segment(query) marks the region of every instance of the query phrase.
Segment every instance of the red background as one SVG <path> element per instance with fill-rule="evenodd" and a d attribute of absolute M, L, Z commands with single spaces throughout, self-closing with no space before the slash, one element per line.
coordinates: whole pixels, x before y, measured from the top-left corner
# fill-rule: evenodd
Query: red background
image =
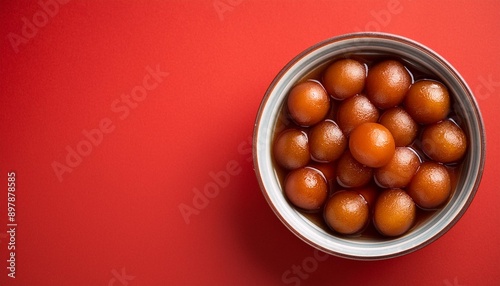
<path fill-rule="evenodd" d="M 56 14 L 44 20 L 41 6 L 35 1 L 3 1 L 0 5 L 0 97 L 0 222 L 0 285 L 404 285 L 498 285 L 500 278 L 499 178 L 494 165 L 500 160 L 498 115 L 500 84 L 500 1 L 417 1 L 413 0 L 347 1 L 246 1 L 237 0 L 159 1 L 74 1 L 58 5 Z M 345 33 L 366 30 L 390 32 L 414 39 L 436 51 L 456 67 L 474 91 L 483 115 L 487 134 L 487 159 L 482 183 L 470 208 L 456 226 L 437 241 L 417 252 L 395 259 L 371 262 L 354 261 L 333 257 L 326 259 L 292 234 L 272 213 L 259 189 L 251 161 L 250 144 L 256 112 L 267 87 L 281 68 L 299 52 L 321 40 Z M 16 279 L 7 277 L 7 174 L 16 171 Z M 128 94 L 143 83 L 148 67 L 165 72 L 155 88 L 133 109 L 120 102 L 122 94 Z M 67 145 L 74 149 L 79 145 L 89 153 L 70 172 L 64 172 L 59 180 L 52 166 L 54 161 L 66 165 Z M 98 128 L 102 119 L 112 123 L 112 132 L 104 135 L 99 145 L 86 150 L 82 131 Z M 23 17 L 42 26 L 32 37 L 13 45 L 9 39 L 14 34 L 23 36 Z M 212 192 L 208 201 L 196 201 L 195 193 L 207 188 Z M 304 262 L 310 273 L 299 275 L 289 272 Z M 188 207 L 194 212 L 185 219 L 179 209 Z M 119 112 L 111 106 L 116 100 L 122 106 Z"/>

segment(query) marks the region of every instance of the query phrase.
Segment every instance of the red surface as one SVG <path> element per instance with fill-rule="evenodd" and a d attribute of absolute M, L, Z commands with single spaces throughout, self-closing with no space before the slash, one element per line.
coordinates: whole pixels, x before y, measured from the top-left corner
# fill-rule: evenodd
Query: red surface
<path fill-rule="evenodd" d="M 0 186 L 0 285 L 13 285 L 335 285 L 498 285 L 500 278 L 499 178 L 494 166 L 500 160 L 498 115 L 500 84 L 500 3 L 496 1 L 270 1 L 214 0 L 196 1 L 75 1 L 49 6 L 51 16 L 46 16 L 37 1 L 3 1 L 0 5 L 0 92 Z M 488 144 L 486 166 L 481 186 L 469 210 L 454 228 L 430 246 L 406 256 L 385 261 L 363 262 L 325 256 L 302 242 L 283 226 L 271 211 L 260 192 L 252 167 L 250 143 L 256 112 L 266 88 L 280 69 L 296 54 L 318 41 L 344 33 L 365 30 L 379 30 L 412 38 L 437 51 L 458 69 L 475 93 L 485 120 Z M 16 278 L 8 278 L 7 175 L 11 170 L 16 172 Z M 60 169 L 60 181 L 52 164 L 67 164 L 66 156 L 78 148 L 87 155 L 79 159 L 70 156 L 72 168 Z M 34 15 L 41 28 L 29 30 Z M 88 143 L 85 130 L 94 135 L 94 144 Z M 197 193 L 206 190 L 211 197 L 204 200 Z M 131 92 L 141 101 L 126 101 Z"/>

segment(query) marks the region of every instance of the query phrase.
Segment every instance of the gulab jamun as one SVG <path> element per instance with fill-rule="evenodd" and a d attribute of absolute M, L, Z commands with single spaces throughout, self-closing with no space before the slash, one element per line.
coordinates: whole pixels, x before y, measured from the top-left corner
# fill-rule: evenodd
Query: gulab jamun
<path fill-rule="evenodd" d="M 394 154 L 395 150 L 395 143 L 391 132 L 384 126 L 378 123 L 363 123 L 355 128 L 350 134 L 349 143 L 349 148 L 352 155 L 357 161 L 369 167 L 376 168 L 384 166 L 390 161 Z"/>
<path fill-rule="evenodd" d="M 337 113 L 337 122 L 339 126 L 342 130 L 346 136 L 349 136 L 352 130 L 359 125 L 363 123 L 370 122 L 376 122 L 379 118 L 379 112 L 377 108 L 370 101 L 367 97 L 361 94 L 359 94 L 342 101 L 338 108 Z"/>
<path fill-rule="evenodd" d="M 360 93 L 364 88 L 367 71 L 365 65 L 354 59 L 341 59 L 334 62 L 328 67 L 324 73 L 322 83 L 329 94 L 335 99 L 342 100 Z"/>
<path fill-rule="evenodd" d="M 299 126 L 311 126 L 323 120 L 329 111 L 330 107 L 330 98 L 323 86 L 317 81 L 313 80 L 309 80 L 298 84 L 292 88 L 288 95 L 287 104 L 288 110 L 291 117 Z"/>
<path fill-rule="evenodd" d="M 408 147 L 396 147 L 394 155 L 390 161 L 385 165 L 374 170 L 374 176 L 376 183 L 382 187 L 387 188 L 402 188 L 408 185 L 420 165 L 420 159 L 416 152 Z"/>
<path fill-rule="evenodd" d="M 442 83 L 432 80 L 419 80 L 410 87 L 404 100 L 404 105 L 406 110 L 415 121 L 422 124 L 428 124 L 437 122 L 446 118 L 450 110 L 450 97 L 447 88 Z"/>
<path fill-rule="evenodd" d="M 419 130 L 419 126 L 407 112 L 401 107 L 394 107 L 384 111 L 379 119 L 379 123 L 385 126 L 390 131 L 394 138 L 395 144 L 398 147 L 402 147 L 410 145 L 416 138 Z"/>
<path fill-rule="evenodd" d="M 390 189 L 386 189 L 380 193 L 375 204 L 373 216 L 373 222 L 377 230 L 383 235 L 392 237 L 401 235 L 407 232 L 414 224 L 416 216 L 416 207 L 413 200 L 404 190 L 396 188 L 392 188 Z"/>
<path fill-rule="evenodd" d="M 276 139 L 273 147 L 273 151 L 274 157 L 279 165 L 287 169 L 294 169 L 306 166 L 310 159 L 310 154 L 309 147 L 308 138 L 307 134 L 303 131 L 293 128 L 283 130 Z"/>
<path fill-rule="evenodd" d="M 406 190 L 408 194 L 412 197 L 415 203 L 420 207 L 424 209 L 433 209 L 438 207 L 444 203 L 449 197 L 451 193 L 451 182 L 449 174 L 445 166 L 432 161 L 427 161 L 422 164 L 415 174 Z"/>
<path fill-rule="evenodd" d="M 368 70 L 368 74 L 366 80 L 366 95 L 375 106 L 381 109 L 385 109 L 399 105 L 403 100 L 407 91 L 412 83 L 412 78 L 409 72 L 402 63 L 396 60 L 385 60 L 376 64 Z"/>
<path fill-rule="evenodd" d="M 363 230 L 369 221 L 370 216 L 368 204 L 361 194 L 352 190 L 340 190 L 342 191 L 335 192 L 326 202 L 324 210 L 324 215 L 325 221 L 330 228 L 335 231 L 342 234 L 349 235 L 356 234 Z"/>
<path fill-rule="evenodd" d="M 330 181 L 336 179 L 336 171 L 335 164 L 331 163 L 324 163 L 316 162 L 312 162 L 307 166 L 314 168 L 318 170 L 323 174 L 327 181 Z"/>
<path fill-rule="evenodd" d="M 310 71 L 291 88 L 283 105 L 273 132 L 275 136 L 272 149 L 277 176 L 280 180 L 284 195 L 288 202 L 299 211 L 316 214 L 306 215 L 318 227 L 331 229 L 334 234 L 351 236 L 366 235 L 370 240 L 375 232 L 388 238 L 404 235 L 420 220 L 426 219 L 427 215 L 445 204 L 452 194 L 454 185 L 461 173 L 461 164 L 468 147 L 466 134 L 459 124 L 461 113 L 453 110 L 452 95 L 444 84 L 434 79 L 438 77 L 411 64 L 405 67 L 406 59 L 390 57 L 377 58 L 371 55 L 350 54 L 340 58 L 332 58 Z"/>
<path fill-rule="evenodd" d="M 465 154 L 467 146 L 467 140 L 464 131 L 455 123 L 452 120 L 448 119 L 426 126 L 423 131 L 421 137 L 422 150 L 427 156 L 436 161 L 443 163 L 451 163 L 459 161 Z"/>
<path fill-rule="evenodd" d="M 369 207 L 371 208 L 374 206 L 376 199 L 378 195 L 378 188 L 372 185 L 368 185 L 368 186 L 357 188 L 351 189 L 362 195 L 367 202 Z"/>
<path fill-rule="evenodd" d="M 361 187 L 365 185 L 370 182 L 373 176 L 373 169 L 360 163 L 356 160 L 354 158 L 348 148 L 337 161 L 337 180 L 338 184 L 342 186 L 347 188 L 356 187 Z"/>
<path fill-rule="evenodd" d="M 333 120 L 327 119 L 313 126 L 310 130 L 308 138 L 309 138 L 309 146 L 312 159 L 319 162 L 331 162 L 339 158 L 347 147 L 347 140 L 342 131 Z"/>
<path fill-rule="evenodd" d="M 303 210 L 312 212 L 320 210 L 327 199 L 328 193 L 328 185 L 324 176 L 316 169 L 309 167 L 305 167 L 293 170 L 288 175 L 285 180 L 284 188 L 286 196 L 293 205 Z"/>

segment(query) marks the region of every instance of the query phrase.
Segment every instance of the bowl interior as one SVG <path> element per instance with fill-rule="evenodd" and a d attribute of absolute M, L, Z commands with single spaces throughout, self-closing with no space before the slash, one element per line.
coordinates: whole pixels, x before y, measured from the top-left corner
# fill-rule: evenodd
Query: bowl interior
<path fill-rule="evenodd" d="M 484 165 L 485 148 L 484 129 L 479 109 L 470 89 L 460 75 L 448 62 L 431 50 L 420 44 L 408 39 L 394 35 L 379 33 L 356 33 L 326 40 L 304 51 L 287 64 L 270 85 L 262 101 L 255 124 L 253 148 L 255 171 L 263 194 L 278 218 L 297 236 L 307 243 L 325 252 L 342 257 L 367 260 L 388 258 L 402 255 L 418 249 L 432 242 L 452 227 L 463 214 L 471 202 L 478 188 Z M 455 191 L 446 205 L 401 237 L 389 239 L 380 239 L 361 237 L 347 238 L 333 235 L 328 231 L 319 226 L 289 204 L 283 194 L 278 175 L 273 165 L 272 152 L 272 141 L 279 118 L 280 111 L 288 93 L 295 83 L 322 64 L 336 58 L 349 57 L 353 55 L 364 56 L 384 56 L 397 57 L 407 65 L 434 75 L 447 86 L 453 99 L 453 108 L 462 120 L 461 125 L 468 138 L 468 149 L 459 173 Z"/>

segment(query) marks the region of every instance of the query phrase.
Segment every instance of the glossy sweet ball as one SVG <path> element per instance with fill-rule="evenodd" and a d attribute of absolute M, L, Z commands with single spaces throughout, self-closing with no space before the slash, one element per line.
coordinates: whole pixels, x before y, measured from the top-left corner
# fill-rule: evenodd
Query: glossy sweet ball
<path fill-rule="evenodd" d="M 369 167 L 376 168 L 384 166 L 390 161 L 394 154 L 395 150 L 395 143 L 392 135 L 388 129 L 379 123 L 363 123 L 355 128 L 350 134 L 349 143 L 349 148 L 353 157 L 359 162 Z"/>
<path fill-rule="evenodd" d="M 398 148 L 399 147 L 407 146 L 413 142 L 417 136 L 419 128 L 417 123 L 413 119 L 403 108 L 399 107 L 395 107 L 386 110 L 382 114 L 379 119 L 379 123 L 385 126 L 390 131 L 394 138 L 395 144 Z"/>
<path fill-rule="evenodd" d="M 339 158 L 347 147 L 347 140 L 342 131 L 333 120 L 327 119 L 315 125 L 310 129 L 309 136 L 310 153 L 313 159 L 319 162 L 331 162 Z"/>
<path fill-rule="evenodd" d="M 407 147 L 397 147 L 391 160 L 386 165 L 379 168 L 374 171 L 374 177 L 378 185 L 387 188 L 402 188 L 408 185 L 416 172 L 420 165 L 420 159 L 416 153 L 411 149 Z"/>
<path fill-rule="evenodd" d="M 310 159 L 310 154 L 309 147 L 308 138 L 306 133 L 297 129 L 290 128 L 285 130 L 277 137 L 273 147 L 273 153 L 277 163 L 281 166 L 287 169 L 295 169 L 301 167 L 306 166 Z"/>
<path fill-rule="evenodd" d="M 376 201 L 378 194 L 378 189 L 374 186 L 368 185 L 368 186 L 352 189 L 362 195 L 363 197 L 367 202 L 369 207 L 372 208 L 374 205 Z"/>
<path fill-rule="evenodd" d="M 424 209 L 433 209 L 438 207 L 447 201 L 451 193 L 451 182 L 449 174 L 446 168 L 442 165 L 431 161 L 427 161 L 422 164 L 412 179 L 407 188 L 407 192 L 418 206 Z"/>
<path fill-rule="evenodd" d="M 326 179 L 328 181 L 334 180 L 336 177 L 336 171 L 335 164 L 331 163 L 325 163 L 315 162 L 311 162 L 308 166 L 316 169 L 320 171 Z"/>
<path fill-rule="evenodd" d="M 319 211 L 327 199 L 328 193 L 328 185 L 324 176 L 316 169 L 308 167 L 304 167 L 291 171 L 285 179 L 285 194 L 292 204 L 301 209 L 312 212 Z"/>
<path fill-rule="evenodd" d="M 348 148 L 337 161 L 337 182 L 342 186 L 347 188 L 356 187 L 361 187 L 365 185 L 372 180 L 373 173 L 373 169 L 362 164 L 355 160 Z"/>
<path fill-rule="evenodd" d="M 363 123 L 370 122 L 377 122 L 379 117 L 379 113 L 378 109 L 374 106 L 366 96 L 359 94 L 344 100 L 338 107 L 337 116 L 337 122 L 339 126 L 347 137 L 354 128 Z"/>
<path fill-rule="evenodd" d="M 430 80 L 421 80 L 414 83 L 410 88 L 405 98 L 404 103 L 406 110 L 416 122 L 423 124 L 428 124 L 437 122 L 446 118 L 450 110 L 450 98 L 446 87 L 442 84 L 436 81 Z"/>
<path fill-rule="evenodd" d="M 298 125 L 305 126 L 310 126 L 315 124 L 324 119 L 330 108 L 330 99 L 326 91 L 318 81 L 309 80 L 304 82 L 300 83 L 293 87 L 289 93 L 287 101 L 287 105 L 289 113 L 292 118 Z"/>
<path fill-rule="evenodd" d="M 334 62 L 327 68 L 323 76 L 323 84 L 328 93 L 334 98 L 341 100 L 345 99 L 359 93 L 363 90 L 365 84 L 366 74 L 367 71 L 365 65 L 354 59 L 342 59 Z"/>
<path fill-rule="evenodd" d="M 369 69 L 366 81 L 366 90 L 367 96 L 373 103 L 373 104 L 379 108 L 384 109 L 399 105 L 403 100 L 406 93 L 412 82 L 412 78 L 409 72 L 399 61 L 393 60 L 385 60 L 375 65 Z"/>
<path fill-rule="evenodd" d="M 327 200 L 324 210 L 324 217 L 327 224 L 331 229 L 339 233 L 349 235 L 358 233 L 363 230 L 369 221 L 369 217 L 370 217 L 368 204 L 361 194 L 352 190 L 343 190 L 335 193 Z"/>
<path fill-rule="evenodd" d="M 436 161 L 444 163 L 451 163 L 459 161 L 464 156 L 467 146 L 467 140 L 464 132 L 459 126 L 449 119 L 427 126 L 423 131 L 421 137 L 422 149 L 427 156 Z"/>
<path fill-rule="evenodd" d="M 414 224 L 416 215 L 416 206 L 412 199 L 406 192 L 401 189 L 386 189 L 381 193 L 380 193 L 375 204 L 373 216 L 373 221 L 376 228 L 382 235 L 389 236 L 398 236 L 407 232 Z"/>

